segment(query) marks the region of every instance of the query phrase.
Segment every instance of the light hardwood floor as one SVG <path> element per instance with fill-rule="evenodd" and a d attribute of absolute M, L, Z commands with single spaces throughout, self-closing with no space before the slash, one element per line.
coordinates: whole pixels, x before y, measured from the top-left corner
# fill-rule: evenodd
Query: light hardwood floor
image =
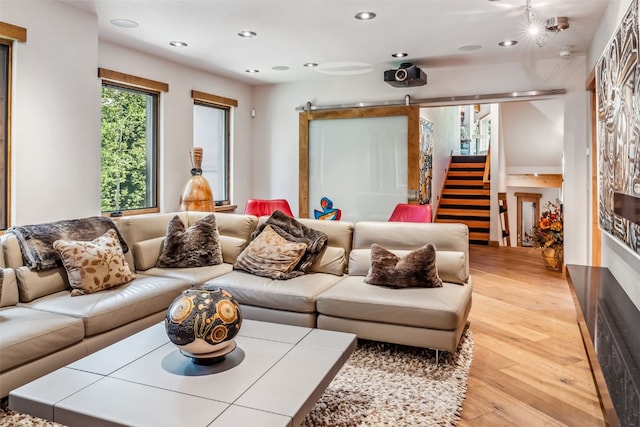
<path fill-rule="evenodd" d="M 577 315 L 569 285 L 562 273 L 545 270 L 539 250 L 527 248 L 492 247 L 472 245 L 470 249 L 470 268 L 474 288 L 472 309 L 469 318 L 474 340 L 474 355 L 459 426 L 604 426 L 604 419 L 577 321 Z"/>

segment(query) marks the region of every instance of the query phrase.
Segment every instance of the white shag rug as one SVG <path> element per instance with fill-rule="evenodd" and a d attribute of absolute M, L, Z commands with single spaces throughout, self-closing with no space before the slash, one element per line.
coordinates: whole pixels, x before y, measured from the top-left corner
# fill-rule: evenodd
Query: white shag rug
<path fill-rule="evenodd" d="M 306 427 L 423 426 L 456 426 L 459 420 L 473 354 L 473 337 L 468 328 L 463 335 L 456 353 L 440 353 L 440 359 L 436 366 L 435 351 L 372 341 L 362 341 L 305 419 L 302 425 Z"/>
<path fill-rule="evenodd" d="M 466 385 L 473 354 L 473 336 L 468 328 L 463 335 L 456 353 L 442 353 L 436 366 L 435 351 L 386 343 L 360 340 L 356 349 L 303 422 L 303 427 L 326 427 L 439 426 L 456 426 L 460 418 L 460 414 L 466 391 Z M 62 425 L 8 410 L 0 407 L 0 427 L 62 427 Z"/>

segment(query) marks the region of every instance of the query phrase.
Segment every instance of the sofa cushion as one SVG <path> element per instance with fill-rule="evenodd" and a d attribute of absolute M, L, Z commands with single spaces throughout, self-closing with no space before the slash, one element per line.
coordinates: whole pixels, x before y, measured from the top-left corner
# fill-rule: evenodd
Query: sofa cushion
<path fill-rule="evenodd" d="M 328 243 L 328 238 L 326 234 L 319 230 L 311 228 L 278 210 L 276 210 L 262 223 L 258 226 L 252 236 L 254 239 L 268 225 L 277 233 L 290 242 L 305 243 L 307 248 L 302 258 L 298 264 L 290 274 L 288 274 L 288 278 L 294 277 L 305 273 L 309 271 L 312 264 L 318 258 L 321 251 Z"/>
<path fill-rule="evenodd" d="M 340 281 L 334 286 L 319 295 L 317 299 L 317 309 L 320 314 L 342 318 L 443 330 L 456 330 L 465 320 L 465 314 L 471 303 L 472 293 L 472 285 L 468 284 L 462 286 L 445 282 L 442 287 L 434 288 L 409 288 L 397 289 L 379 286 L 372 286 L 365 283 L 363 276 L 349 276 Z"/>
<path fill-rule="evenodd" d="M 469 275 L 466 266 L 465 256 L 463 252 L 455 251 L 445 251 L 437 250 L 436 257 L 436 265 L 439 277 L 445 282 L 463 284 L 467 282 Z M 371 264 L 371 249 L 355 249 L 351 251 L 349 258 L 349 275 L 356 276 L 363 276 L 367 275 Z M 389 250 L 399 257 L 403 257 L 411 251 L 406 250 Z"/>
<path fill-rule="evenodd" d="M 93 293 L 129 282 L 135 278 L 135 274 L 131 272 L 125 260 L 116 230 L 110 229 L 101 236 L 90 241 L 57 240 L 53 243 L 53 247 L 58 253 L 67 272 L 69 283 L 73 289 L 70 296 L 76 296 Z"/>
<path fill-rule="evenodd" d="M 240 255 L 235 263 L 234 268 L 244 270 L 253 274 L 274 279 L 284 279 L 291 278 L 291 273 L 304 255 L 307 248 L 307 244 L 302 242 L 290 242 L 278 234 L 274 230 L 270 225 L 266 225 L 258 235 L 251 242 Z"/>
<path fill-rule="evenodd" d="M 4 261 L 3 266 L 15 269 L 19 267 L 24 265 L 22 254 L 18 240 L 16 236 L 12 234 L 5 234 L 0 236 L 0 240 L 2 247 L 3 259 Z"/>
<path fill-rule="evenodd" d="M 4 307 L 13 306 L 17 304 L 19 300 L 19 296 L 15 272 L 15 270 L 8 268 L 2 268 L 2 291 L 0 294 L 0 307 Z"/>
<path fill-rule="evenodd" d="M 220 242 L 222 249 L 223 259 L 225 263 L 234 264 L 241 253 L 251 240 L 251 236 L 255 229 L 257 224 L 257 219 L 255 216 L 231 213 L 216 212 L 216 221 L 217 227 L 220 237 Z M 189 223 L 192 223 L 206 215 L 201 212 L 188 212 Z"/>
<path fill-rule="evenodd" d="M 412 223 L 363 221 L 355 224 L 353 242 L 353 250 L 369 250 L 373 243 L 379 244 L 397 255 L 402 256 L 397 251 L 409 251 L 414 250 L 428 243 L 433 243 L 439 251 L 437 255 L 439 261 L 441 252 L 446 251 L 463 253 L 463 268 L 450 273 L 456 276 L 465 278 L 461 282 L 465 282 L 469 274 L 469 235 L 468 228 L 465 224 L 453 223 Z M 350 253 L 349 273 L 366 275 L 371 261 L 361 265 L 352 264 L 352 258 Z M 444 276 L 447 272 L 438 264 L 438 269 L 440 276 L 443 280 L 448 281 Z"/>
<path fill-rule="evenodd" d="M 86 336 L 90 336 L 114 329 L 150 315 L 166 310 L 173 300 L 184 290 L 190 288 L 189 282 L 176 279 L 138 274 L 135 280 L 121 286 L 76 298 L 70 296 L 69 292 L 60 292 L 42 297 L 29 303 L 19 303 L 22 306 L 58 314 L 62 314 L 84 320 Z"/>
<path fill-rule="evenodd" d="M 0 331 L 0 373 L 48 355 L 83 340 L 84 336 L 84 326 L 82 320 L 75 318 L 58 314 L 21 307 L 13 307 L 0 308 Z"/>
<path fill-rule="evenodd" d="M 315 272 L 326 273 L 340 276 L 344 274 L 346 269 L 347 263 L 346 253 L 344 248 L 340 247 L 326 246 L 321 252 L 319 256 L 311 266 L 310 271 Z"/>
<path fill-rule="evenodd" d="M 64 220 L 54 222 L 20 226 L 14 226 L 8 229 L 7 233 L 14 234 L 18 239 L 25 265 L 35 270 L 46 270 L 61 266 L 63 263 L 53 245 L 56 240 L 77 241 L 87 241 L 103 235 L 109 230 L 114 232 L 123 253 L 129 251 L 127 243 L 111 218 L 100 216 L 93 217 Z"/>
<path fill-rule="evenodd" d="M 155 267 L 144 271 L 145 276 L 146 275 L 166 277 L 178 279 L 189 282 L 193 286 L 201 285 L 211 279 L 230 272 L 234 269 L 231 264 L 223 263 L 221 264 L 212 266 L 188 268 L 159 268 Z"/>
<path fill-rule="evenodd" d="M 208 289 L 220 288 L 229 291 L 234 297 L 238 303 L 258 307 L 287 311 L 307 313 L 314 313 L 316 309 L 316 299 L 318 295 L 335 285 L 343 277 L 321 273 L 316 273 L 299 276 L 288 280 L 275 280 L 236 270 L 228 274 L 216 278 L 206 282 L 203 286 Z"/>
<path fill-rule="evenodd" d="M 137 271 L 144 271 L 156 266 L 159 257 L 162 251 L 164 239 L 164 236 L 133 243 L 133 249 L 132 247 L 134 263 Z"/>
<path fill-rule="evenodd" d="M 223 262 L 216 223 L 215 214 L 210 214 L 185 229 L 185 224 L 177 215 L 169 222 L 161 253 L 156 264 L 157 267 L 166 268 L 181 268 L 200 267 L 220 264 Z"/>
<path fill-rule="evenodd" d="M 428 244 L 401 257 L 399 257 L 377 244 L 373 244 L 371 248 L 371 266 L 364 280 L 367 284 L 388 286 L 397 288 L 414 287 L 442 287 L 442 281 L 438 275 L 436 264 L 436 247 L 432 244 Z"/>
<path fill-rule="evenodd" d="M 26 266 L 21 266 L 15 270 L 19 294 L 19 300 L 22 302 L 29 302 L 43 296 L 69 289 L 69 285 L 66 270 L 62 267 L 44 271 L 35 271 Z"/>

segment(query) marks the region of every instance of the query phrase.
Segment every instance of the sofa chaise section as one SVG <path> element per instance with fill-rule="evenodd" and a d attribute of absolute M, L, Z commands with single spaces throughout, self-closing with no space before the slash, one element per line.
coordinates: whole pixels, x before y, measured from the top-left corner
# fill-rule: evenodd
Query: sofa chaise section
<path fill-rule="evenodd" d="M 86 348 L 83 343 L 84 335 L 84 326 L 81 319 L 53 313 L 37 311 L 18 306 L 18 290 L 14 270 L 5 267 L 0 305 L 0 396 L 5 396 L 14 388 L 39 377 L 57 368 L 86 355 Z"/>
<path fill-rule="evenodd" d="M 349 276 L 318 296 L 317 304 L 319 328 L 355 333 L 361 338 L 450 351 L 455 351 L 464 328 L 471 306 L 472 287 L 468 272 L 468 228 L 462 224 L 420 224 L 372 222 L 362 222 L 355 225 L 354 244 L 349 261 Z M 433 288 L 396 288 L 366 284 L 364 280 L 371 263 L 371 246 L 374 242 L 401 256 L 432 242 L 436 247 L 436 264 L 444 286 Z"/>
<path fill-rule="evenodd" d="M 0 373 L 0 392 L 3 397 L 13 388 L 47 373 L 163 320 L 168 306 L 183 290 L 190 288 L 190 281 L 166 277 L 149 276 L 140 274 L 131 282 L 95 293 L 71 297 L 71 289 L 64 267 L 59 267 L 44 271 L 35 271 L 24 265 L 19 245 L 15 236 L 11 234 L 6 234 L 1 238 L 3 263 L 6 274 L 2 292 L 2 308 L 0 312 L 0 322 L 6 322 L 0 334 L 0 348 L 2 352 L 2 367 Z M 42 337 L 43 331 L 51 332 L 51 337 Z"/>

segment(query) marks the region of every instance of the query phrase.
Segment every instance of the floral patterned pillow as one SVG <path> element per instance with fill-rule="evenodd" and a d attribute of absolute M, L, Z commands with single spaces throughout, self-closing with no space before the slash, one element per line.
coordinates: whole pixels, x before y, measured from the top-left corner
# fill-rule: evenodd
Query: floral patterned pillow
<path fill-rule="evenodd" d="M 275 232 L 271 226 L 267 225 L 260 234 L 256 236 L 239 256 L 233 268 L 241 269 L 256 275 L 276 279 L 286 279 L 291 278 L 290 274 L 301 259 L 307 248 L 307 244 L 300 242 L 290 242 Z"/>
<path fill-rule="evenodd" d="M 79 241 L 57 240 L 53 243 L 53 247 L 58 253 L 66 270 L 72 290 L 71 296 L 75 296 L 93 293 L 129 282 L 135 278 L 135 274 L 131 271 L 125 260 L 116 231 L 112 229 L 108 231 L 103 235 L 91 241 Z"/>

